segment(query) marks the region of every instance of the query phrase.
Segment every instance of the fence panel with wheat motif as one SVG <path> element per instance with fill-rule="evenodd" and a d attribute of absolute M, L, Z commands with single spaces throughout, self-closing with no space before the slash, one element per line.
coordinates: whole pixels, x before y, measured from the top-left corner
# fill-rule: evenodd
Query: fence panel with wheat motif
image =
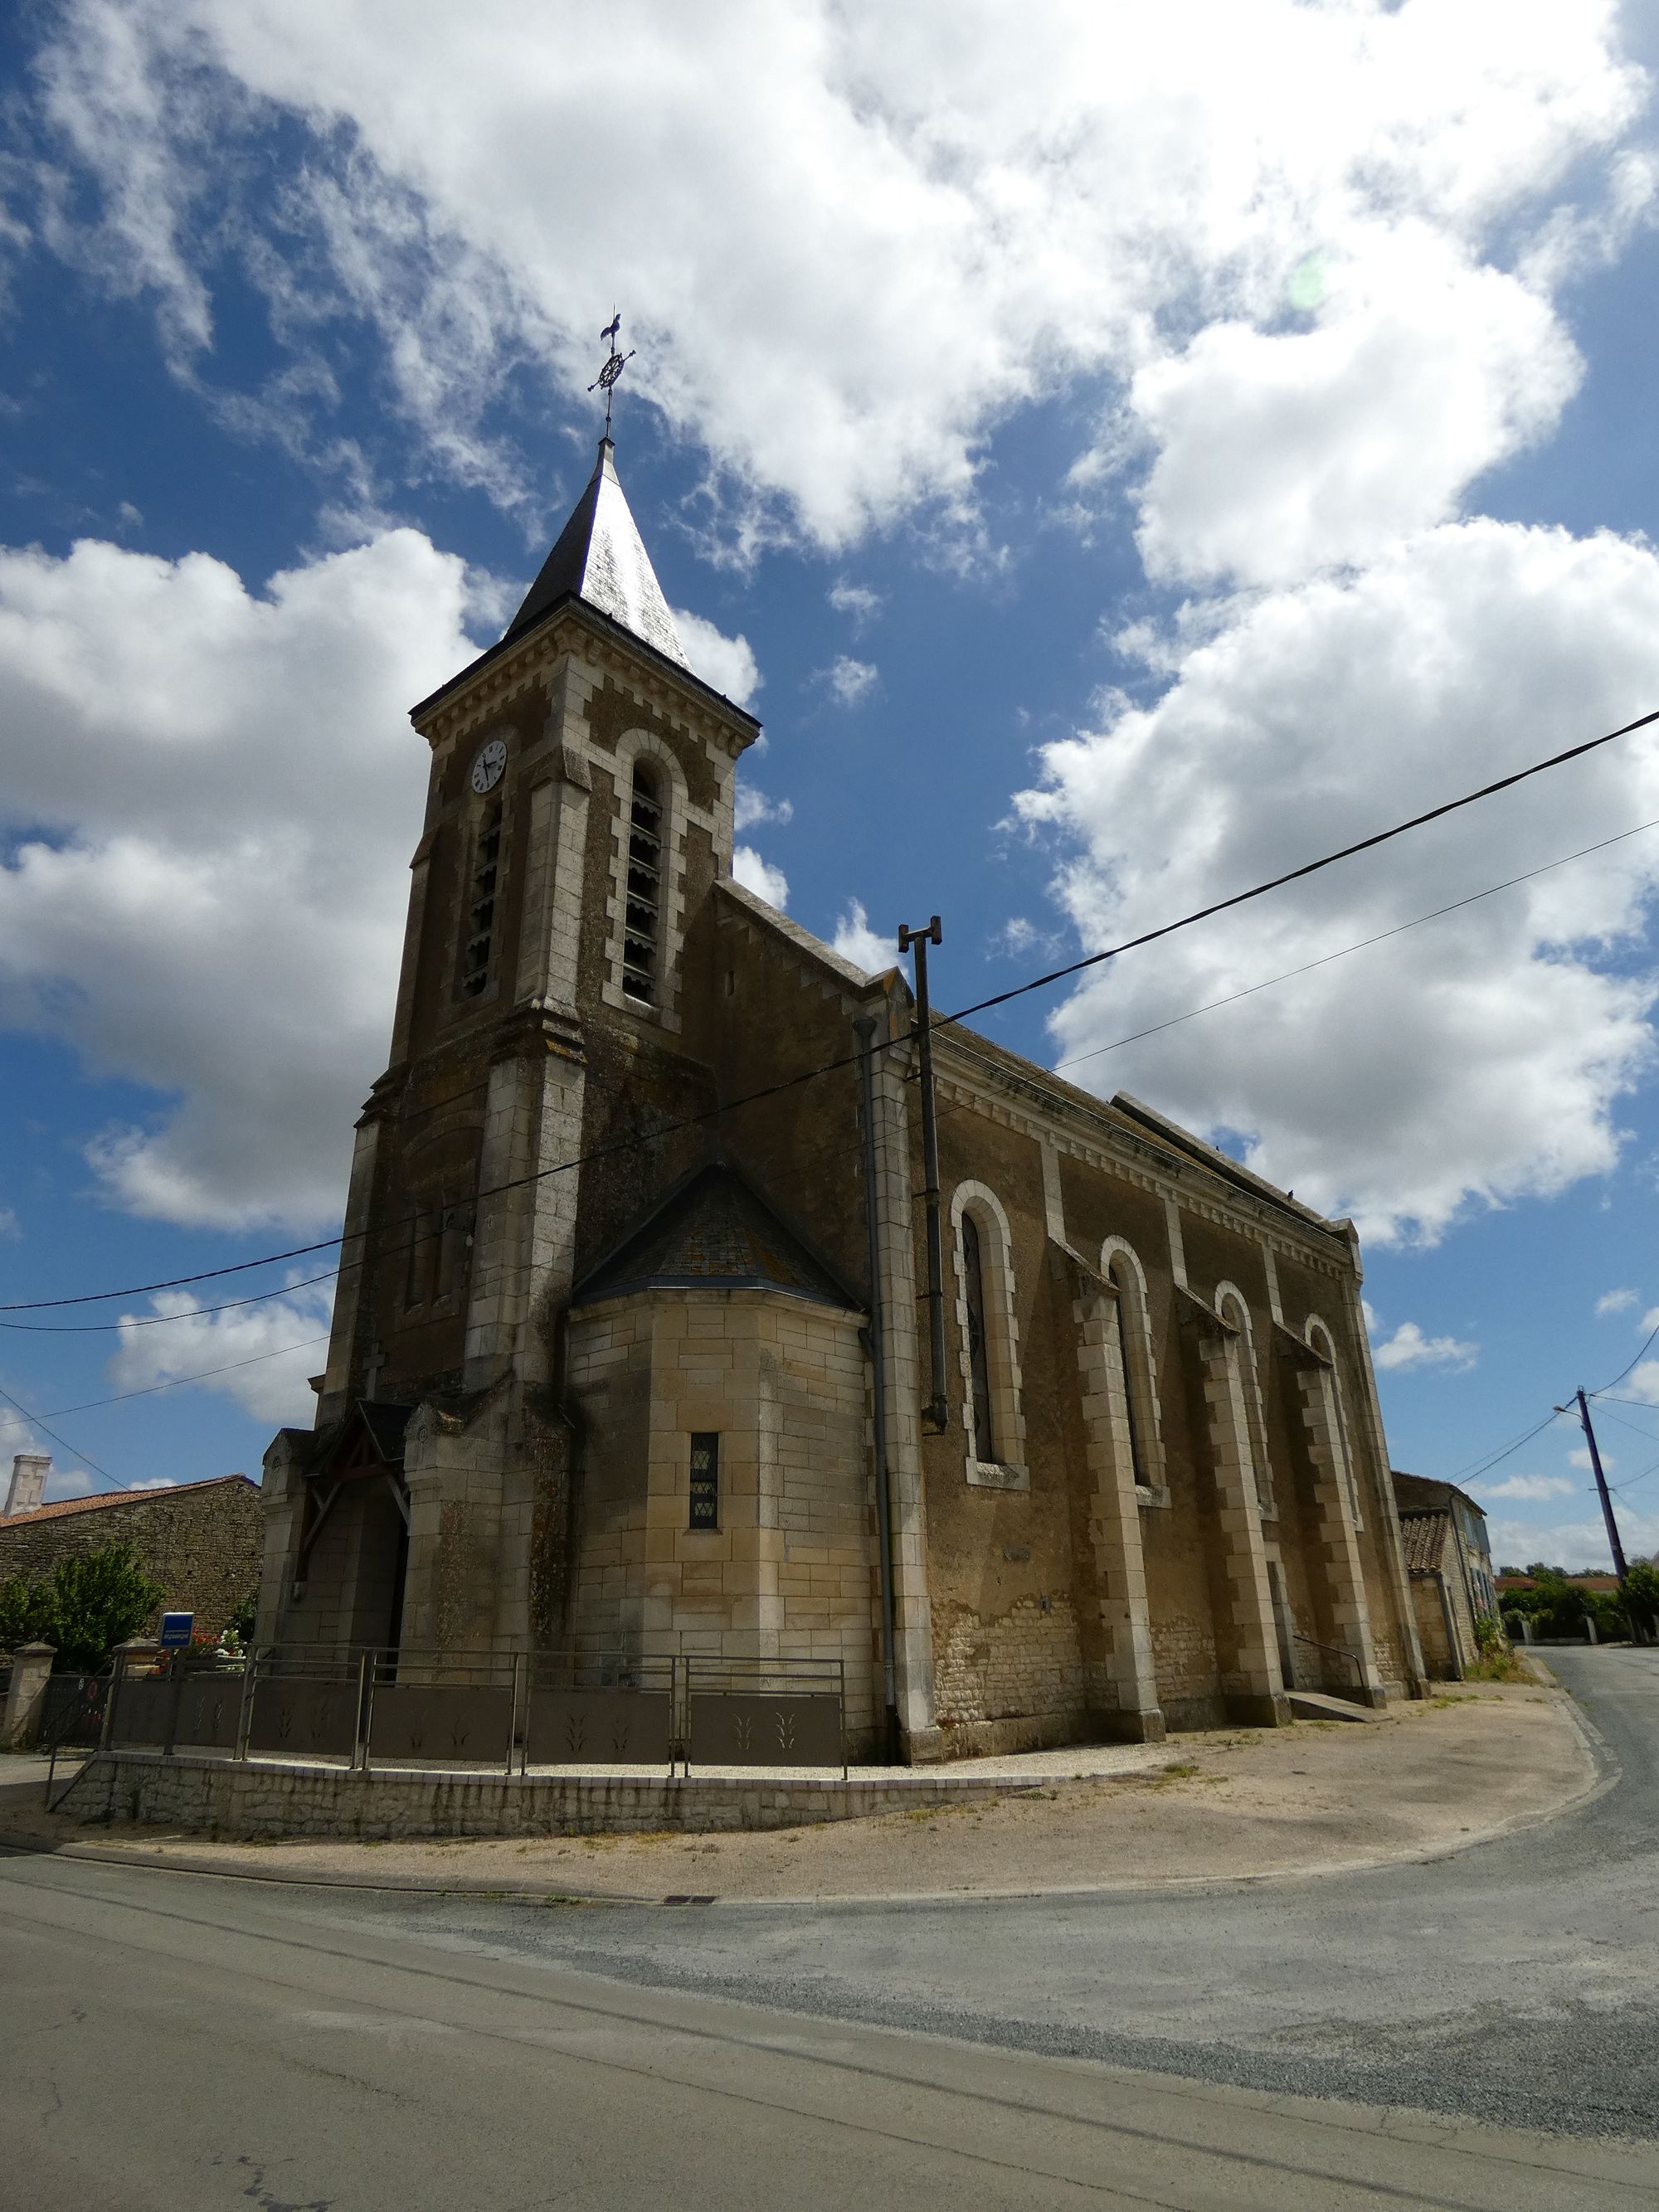
<path fill-rule="evenodd" d="M 686 1660 L 686 1757 L 688 1765 L 779 1766 L 823 1765 L 846 1767 L 844 1688 L 842 1667 L 837 1662 L 693 1659 Z"/>
<path fill-rule="evenodd" d="M 526 1742 L 526 1764 L 590 1766 L 599 1765 L 669 1765 L 673 1755 L 673 1698 L 667 1686 L 659 1688 L 535 1686 L 529 1694 Z"/>

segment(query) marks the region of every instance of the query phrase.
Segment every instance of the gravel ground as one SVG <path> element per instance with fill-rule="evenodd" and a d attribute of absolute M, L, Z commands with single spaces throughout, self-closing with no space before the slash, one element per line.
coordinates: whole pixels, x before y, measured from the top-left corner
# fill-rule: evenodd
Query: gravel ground
<path fill-rule="evenodd" d="M 998 1762 L 999 1771 L 1043 1778 L 1049 1789 L 988 1808 L 917 1809 L 873 1819 L 773 1832 L 371 1844 L 218 1844 L 124 1828 L 88 1830 L 63 1819 L 43 1826 L 58 1838 L 96 1837 L 97 1845 L 265 1875 L 653 1900 L 672 1893 L 714 1894 L 727 1901 L 1024 1893 L 1304 1873 L 1421 1856 L 1555 1808 L 1594 1784 L 1594 1761 L 1558 1689 L 1469 1685 L 1370 1723 L 1301 1723 L 1285 1731 L 1207 1731 L 1152 1747 L 1074 1749 Z M 38 1796 L 17 1789 L 11 1820 L 41 1833 Z"/>

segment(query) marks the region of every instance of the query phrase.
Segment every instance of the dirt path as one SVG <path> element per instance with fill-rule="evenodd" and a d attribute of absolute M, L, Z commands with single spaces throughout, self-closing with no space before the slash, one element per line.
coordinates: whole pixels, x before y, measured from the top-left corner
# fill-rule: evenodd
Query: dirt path
<path fill-rule="evenodd" d="M 1553 1686 L 1462 1685 L 1368 1724 L 1304 1722 L 1279 1731 L 1207 1731 L 1170 1740 L 1157 1760 L 1132 1771 L 1074 1780 L 1053 1772 L 1052 1788 L 988 1808 L 903 1812 L 876 1819 L 760 1833 L 416 1843 L 237 1844 L 42 1817 L 39 1789 L 0 1783 L 0 1836 L 232 1872 L 330 1881 L 649 1899 L 679 1894 L 761 1899 L 964 1894 L 1111 1887 L 1315 1872 L 1417 1857 L 1462 1845 L 1569 1803 L 1595 1786 L 1596 1765 L 1565 1694 Z"/>

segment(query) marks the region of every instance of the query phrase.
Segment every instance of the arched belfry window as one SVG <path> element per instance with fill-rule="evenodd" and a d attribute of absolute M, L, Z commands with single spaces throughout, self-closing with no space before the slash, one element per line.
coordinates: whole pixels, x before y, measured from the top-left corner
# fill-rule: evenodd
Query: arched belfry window
<path fill-rule="evenodd" d="M 1339 1476 L 1348 1504 L 1352 1523 L 1356 1529 L 1364 1529 L 1358 1480 L 1346 1411 L 1334 1340 L 1326 1325 L 1316 1316 L 1309 1317 L 1304 1331 L 1304 1340 L 1328 1363 L 1328 1383 L 1331 1396 L 1334 1432 L 1340 1462 Z"/>
<path fill-rule="evenodd" d="M 1246 1436 L 1258 1509 L 1263 1516 L 1275 1516 L 1276 1507 L 1267 1441 L 1266 1421 L 1249 1310 L 1243 1296 L 1232 1283 L 1218 1285 L 1215 1301 L 1218 1316 L 1237 1332 L 1236 1341 L 1246 1419 Z"/>
<path fill-rule="evenodd" d="M 627 870 L 623 951 L 623 980 L 626 996 L 654 1009 L 659 997 L 664 815 L 659 773 L 648 762 L 635 760 L 632 773 L 628 831 Z"/>
<path fill-rule="evenodd" d="M 1148 1298 L 1144 1271 L 1137 1255 L 1124 1239 L 1115 1237 L 1106 1239 L 1102 1254 L 1101 1271 L 1115 1292 L 1118 1343 L 1123 1371 L 1126 1442 L 1134 1485 L 1150 1495 L 1162 1494 L 1167 1488 Z"/>
<path fill-rule="evenodd" d="M 465 923 L 461 982 L 463 992 L 471 998 L 482 995 L 489 983 L 494 939 L 502 822 L 502 803 L 497 799 L 488 807 L 479 822 Z"/>
<path fill-rule="evenodd" d="M 971 1182 L 957 1186 L 952 1202 L 967 1480 L 998 1487 L 1027 1488 L 1011 1234 L 1006 1213 L 994 1193 L 983 1185 Z"/>

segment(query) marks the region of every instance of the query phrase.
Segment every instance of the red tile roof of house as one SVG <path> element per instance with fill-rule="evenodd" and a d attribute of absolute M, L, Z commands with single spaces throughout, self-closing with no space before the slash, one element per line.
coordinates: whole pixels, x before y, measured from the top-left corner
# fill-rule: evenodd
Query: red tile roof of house
<path fill-rule="evenodd" d="M 175 1497 L 186 1491 L 197 1491 L 237 1482 L 257 1487 L 245 1474 L 239 1473 L 193 1483 L 168 1484 L 57 1501 L 20 1514 L 0 1517 L 0 1532 L 113 1506 L 155 1501 Z"/>
<path fill-rule="evenodd" d="M 1402 1547 L 1408 1572 L 1428 1572 L 1440 1569 L 1443 1564 L 1445 1542 L 1451 1524 L 1449 1513 L 1437 1512 L 1406 1512 L 1401 1515 Z"/>

